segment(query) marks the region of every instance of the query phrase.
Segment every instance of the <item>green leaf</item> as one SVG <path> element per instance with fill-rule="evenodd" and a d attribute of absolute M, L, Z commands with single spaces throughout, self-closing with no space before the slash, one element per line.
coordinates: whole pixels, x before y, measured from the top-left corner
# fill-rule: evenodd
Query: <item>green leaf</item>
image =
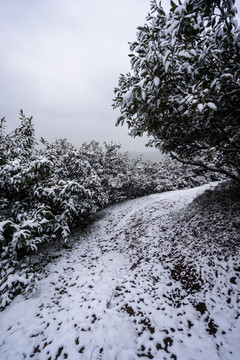
<path fill-rule="evenodd" d="M 177 7 L 177 6 L 174 2 L 173 0 L 170 1 L 171 7 L 170 11 L 173 12 L 174 12 Z"/>

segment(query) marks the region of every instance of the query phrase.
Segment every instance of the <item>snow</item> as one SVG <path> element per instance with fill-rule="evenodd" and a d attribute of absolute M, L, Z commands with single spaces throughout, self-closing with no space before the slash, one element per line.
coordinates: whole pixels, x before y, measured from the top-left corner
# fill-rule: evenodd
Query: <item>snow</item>
<path fill-rule="evenodd" d="M 100 213 L 97 220 L 83 231 L 75 234 L 72 240 L 72 247 L 54 255 L 62 255 L 47 266 L 48 276 L 40 280 L 37 293 L 26 299 L 23 295 L 19 295 L 0 315 L 0 360 L 25 359 L 54 359 L 111 360 L 158 359 L 199 360 L 207 359 L 238 360 L 240 355 L 239 335 L 240 331 L 239 308 L 239 279 L 237 275 L 236 265 L 239 260 L 238 250 L 227 258 L 228 248 L 223 254 L 215 249 L 214 242 L 203 234 L 197 235 L 203 239 L 202 244 L 192 243 L 192 232 L 201 229 L 192 207 L 192 213 L 186 212 L 193 199 L 207 189 L 212 189 L 216 184 L 209 184 L 197 188 L 151 195 L 112 206 Z M 192 227 L 186 227 L 186 214 L 192 217 Z"/>
<path fill-rule="evenodd" d="M 131 92 L 130 90 L 126 92 L 123 96 L 124 101 L 126 101 L 130 99 L 131 99 L 132 95 L 132 90 Z"/>
<path fill-rule="evenodd" d="M 213 110 L 216 110 L 217 108 L 215 104 L 211 102 L 209 102 L 208 101 L 207 106 Z"/>
<path fill-rule="evenodd" d="M 167 74 L 170 64 L 170 63 L 171 62 L 167 61 L 164 63 L 165 71 Z"/>
<path fill-rule="evenodd" d="M 160 81 L 159 77 L 154 77 L 153 81 L 154 81 L 155 86 L 158 87 L 160 83 Z"/>
<path fill-rule="evenodd" d="M 185 50 L 181 50 L 178 54 L 178 56 L 188 59 L 192 58 L 191 57 L 190 54 L 186 51 Z"/>
<path fill-rule="evenodd" d="M 197 106 L 198 109 L 201 113 L 203 111 L 204 107 L 205 106 L 201 103 L 200 102 Z"/>

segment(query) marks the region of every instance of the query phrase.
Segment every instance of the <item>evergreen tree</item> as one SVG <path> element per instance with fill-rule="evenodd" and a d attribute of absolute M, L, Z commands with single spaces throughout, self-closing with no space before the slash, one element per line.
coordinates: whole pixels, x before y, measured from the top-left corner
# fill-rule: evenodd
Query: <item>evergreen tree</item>
<path fill-rule="evenodd" d="M 133 137 L 140 136 L 145 132 L 152 137 L 151 144 L 181 161 L 225 174 L 236 180 L 240 181 L 240 34 L 235 15 L 237 10 L 234 6 L 235 0 L 187 0 L 177 5 L 171 0 L 171 10 L 167 16 L 162 7 L 152 0 L 151 5 L 151 13 L 147 18 L 147 23 L 142 27 L 138 27 L 137 40 L 130 45 L 132 73 L 120 76 L 118 86 L 115 90 L 114 108 L 119 107 L 122 115 L 118 118 L 117 124 L 127 123 Z"/>

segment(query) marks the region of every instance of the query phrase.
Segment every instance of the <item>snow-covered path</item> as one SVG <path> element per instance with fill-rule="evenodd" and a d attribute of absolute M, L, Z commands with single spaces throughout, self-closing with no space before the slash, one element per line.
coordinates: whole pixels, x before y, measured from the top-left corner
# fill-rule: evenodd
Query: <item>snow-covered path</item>
<path fill-rule="evenodd" d="M 139 358 L 160 360 L 167 359 L 190 360 L 220 359 L 227 360 L 240 359 L 240 313 L 238 253 L 224 261 L 214 253 L 203 251 L 204 245 L 193 245 L 185 227 L 179 228 L 177 235 L 175 223 L 177 218 L 196 195 L 202 193 L 209 185 L 193 189 L 158 194 L 130 201 L 108 208 L 101 213 L 98 220 L 83 233 L 73 249 L 66 250 L 62 257 L 49 265 L 49 275 L 40 281 L 37 294 L 27 300 L 22 296 L 18 296 L 11 305 L 0 314 L 0 360 L 8 360 L 37 359 L 42 360 L 68 359 L 73 360 L 135 360 Z M 179 242 L 179 232 L 183 240 Z"/>

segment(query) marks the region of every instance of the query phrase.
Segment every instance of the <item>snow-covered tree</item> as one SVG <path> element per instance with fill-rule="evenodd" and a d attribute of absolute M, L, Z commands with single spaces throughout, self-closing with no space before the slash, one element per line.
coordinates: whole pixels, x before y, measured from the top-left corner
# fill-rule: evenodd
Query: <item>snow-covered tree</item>
<path fill-rule="evenodd" d="M 171 10 L 167 15 L 161 6 L 157 4 L 156 0 L 151 0 L 151 11 L 144 26 L 138 28 L 137 40 L 130 45 L 131 55 L 131 72 L 120 76 L 118 86 L 115 90 L 115 97 L 113 106 L 120 109 L 121 115 L 118 119 L 117 124 L 127 123 L 132 137 L 141 136 L 145 132 L 152 137 L 151 144 L 181 161 L 225 174 L 236 180 L 240 181 L 240 33 L 235 16 L 237 10 L 234 6 L 235 0 L 185 0 L 177 5 L 171 0 Z"/>

